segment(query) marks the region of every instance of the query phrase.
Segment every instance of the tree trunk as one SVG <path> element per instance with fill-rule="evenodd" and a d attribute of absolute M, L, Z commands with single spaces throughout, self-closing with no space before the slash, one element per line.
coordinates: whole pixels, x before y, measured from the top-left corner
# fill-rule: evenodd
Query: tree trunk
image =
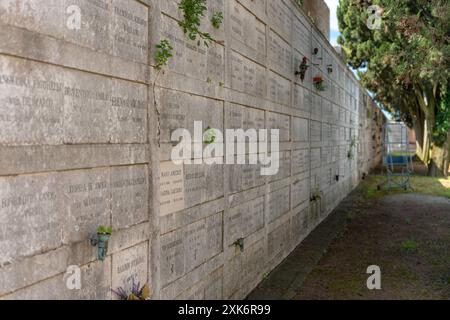
<path fill-rule="evenodd" d="M 421 160 L 423 161 L 425 165 L 428 165 L 430 161 L 432 142 L 433 123 L 430 119 L 426 119 L 424 122 L 424 134 L 422 152 L 422 156 Z"/>
<path fill-rule="evenodd" d="M 424 120 L 423 118 L 419 118 L 415 120 L 414 125 L 414 130 L 416 138 L 416 153 L 418 157 L 422 160 L 423 160 L 424 152 L 425 152 L 424 147 L 424 139 L 425 135 L 424 130 Z"/>
<path fill-rule="evenodd" d="M 442 147 L 434 146 L 432 148 L 432 154 L 428 168 L 428 175 L 432 177 L 449 177 L 450 151 L 450 131 L 448 134 L 446 143 Z"/>

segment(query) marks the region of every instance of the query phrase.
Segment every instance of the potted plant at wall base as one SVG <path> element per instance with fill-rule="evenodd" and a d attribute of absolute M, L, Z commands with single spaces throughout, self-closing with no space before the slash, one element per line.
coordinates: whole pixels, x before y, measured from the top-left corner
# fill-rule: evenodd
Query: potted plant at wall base
<path fill-rule="evenodd" d="M 110 238 L 112 234 L 112 229 L 111 227 L 99 226 L 97 229 L 97 234 L 92 237 L 91 237 L 90 241 L 92 246 L 97 246 L 98 248 L 98 252 L 97 256 L 100 261 L 104 261 L 106 259 L 108 247 L 108 243 Z"/>
<path fill-rule="evenodd" d="M 322 76 L 315 76 L 313 79 L 313 83 L 315 87 L 318 91 L 325 91 L 326 87 L 325 89 L 324 78 L 323 80 Z"/>

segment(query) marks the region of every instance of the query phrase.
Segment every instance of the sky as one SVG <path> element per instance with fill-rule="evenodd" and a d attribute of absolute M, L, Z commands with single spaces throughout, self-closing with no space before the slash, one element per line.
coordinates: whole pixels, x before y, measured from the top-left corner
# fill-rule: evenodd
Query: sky
<path fill-rule="evenodd" d="M 330 41 L 333 46 L 337 45 L 337 37 L 340 35 L 338 26 L 338 22 L 336 12 L 339 2 L 339 0 L 325 0 L 326 3 L 330 9 Z"/>

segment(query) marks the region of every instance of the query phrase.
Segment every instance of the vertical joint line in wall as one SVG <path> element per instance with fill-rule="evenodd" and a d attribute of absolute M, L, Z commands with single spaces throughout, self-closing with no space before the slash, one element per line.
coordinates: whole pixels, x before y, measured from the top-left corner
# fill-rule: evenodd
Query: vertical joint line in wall
<path fill-rule="evenodd" d="M 153 83 L 153 98 L 154 106 L 157 116 L 157 142 L 159 149 L 161 146 L 161 115 L 159 107 L 157 101 L 156 93 L 156 89 L 157 81 L 159 77 L 162 70 L 158 70 L 157 74 Z"/>

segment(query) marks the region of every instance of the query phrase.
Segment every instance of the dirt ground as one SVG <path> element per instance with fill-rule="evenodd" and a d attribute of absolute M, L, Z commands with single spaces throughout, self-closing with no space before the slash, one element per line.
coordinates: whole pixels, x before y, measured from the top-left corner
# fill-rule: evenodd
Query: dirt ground
<path fill-rule="evenodd" d="M 414 194 L 402 194 L 372 200 L 370 207 L 349 214 L 347 226 L 343 234 L 334 241 L 320 261 L 306 279 L 295 298 L 302 299 L 450 299 L 450 199 Z M 369 265 L 378 265 L 381 269 L 382 290 L 372 290 L 367 289 L 366 281 L 370 275 L 366 273 Z"/>
<path fill-rule="evenodd" d="M 337 208 L 322 224 L 308 236 L 300 246 L 249 295 L 248 299 L 344 300 L 363 299 L 417 299 L 450 300 L 450 179 L 438 179 L 416 176 L 412 178 L 413 191 L 378 191 L 377 186 L 385 178 L 376 174 L 370 177 L 346 199 Z M 379 266 L 381 270 L 381 290 L 368 290 L 367 285 L 367 268 L 373 265 Z"/>

